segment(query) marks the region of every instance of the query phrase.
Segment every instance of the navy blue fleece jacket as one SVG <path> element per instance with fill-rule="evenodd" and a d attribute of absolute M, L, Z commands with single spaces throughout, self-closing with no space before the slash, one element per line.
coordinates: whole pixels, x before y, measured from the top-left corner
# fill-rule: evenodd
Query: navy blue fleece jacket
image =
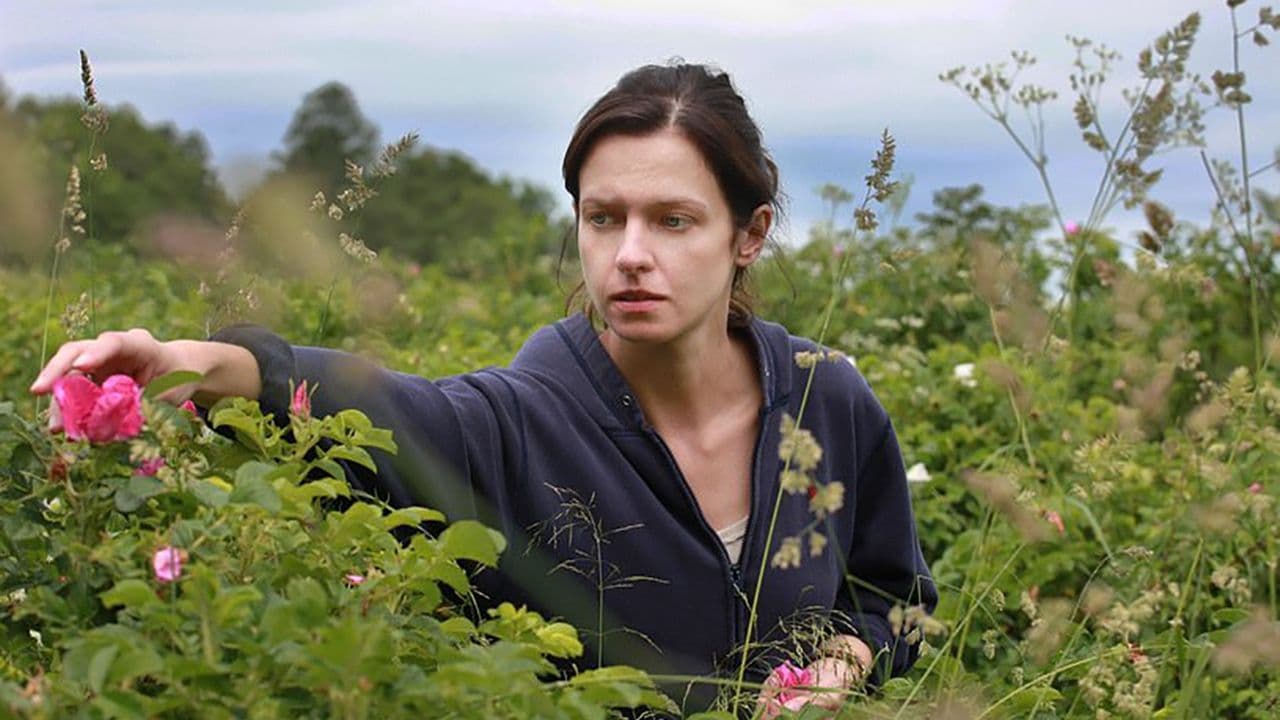
<path fill-rule="evenodd" d="M 771 547 L 766 550 L 769 521 L 779 492 L 781 419 L 797 416 L 809 371 L 796 367 L 795 352 L 816 350 L 814 343 L 790 335 L 782 326 L 756 319 L 745 330 L 755 347 L 764 400 L 752 466 L 750 518 L 739 563 L 732 563 L 699 508 L 667 445 L 648 423 L 627 384 L 584 315 L 576 315 L 535 332 L 508 366 L 433 381 L 387 370 L 344 352 L 289 344 L 261 327 L 237 326 L 221 330 L 210 339 L 245 346 L 261 366 L 263 409 L 285 418 L 291 381 L 307 380 L 314 388 L 313 413 L 321 415 L 357 406 L 378 426 L 391 429 L 401 450 L 395 457 L 375 451 L 378 473 L 348 467 L 351 484 L 397 505 L 420 504 L 443 509 L 451 519 L 474 516 L 502 531 L 511 542 L 498 572 L 482 573 L 476 584 L 491 601 L 510 600 L 570 621 L 582 630 L 588 653 L 583 663 L 626 663 L 662 674 L 707 675 L 736 673 L 734 651 L 745 643 L 750 601 L 759 572 L 765 573 L 752 644 L 794 649 L 794 629 L 829 620 L 837 631 L 858 633 L 879 654 L 877 678 L 906 671 L 917 650 L 892 630 L 887 616 L 894 604 L 934 607 L 938 596 L 920 552 L 901 455 L 890 419 L 856 368 L 845 360 L 819 362 L 801 424 L 824 448 L 815 480 L 845 485 L 843 507 L 817 527 L 830 541 L 823 553 L 784 570 L 769 565 L 782 539 L 799 533 L 814 520 L 805 494 L 783 494 Z M 759 681 L 780 656 L 752 657 L 751 676 Z M 603 624 L 597 613 L 603 597 Z"/>

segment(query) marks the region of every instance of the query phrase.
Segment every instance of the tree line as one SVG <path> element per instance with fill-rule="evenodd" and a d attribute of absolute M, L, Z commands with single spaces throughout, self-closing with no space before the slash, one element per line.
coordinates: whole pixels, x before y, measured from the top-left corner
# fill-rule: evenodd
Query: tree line
<path fill-rule="evenodd" d="M 379 129 L 362 111 L 351 89 L 332 81 L 307 93 L 294 113 L 265 176 L 238 199 L 232 198 L 217 176 L 206 140 L 198 131 L 184 131 L 167 122 L 149 122 L 128 103 L 105 107 L 107 130 L 92 138 L 82 121 L 86 105 L 74 98 L 13 97 L 0 83 L 0 148 L 13 162 L 10 170 L 0 175 L 0 189 L 8 198 L 6 216 L 30 219 L 0 227 L 0 261 L 43 261 L 46 254 L 32 251 L 56 242 L 56 223 L 73 165 L 85 179 L 93 171 L 92 186 L 81 201 L 90 212 L 87 242 L 121 244 L 143 255 L 154 249 L 149 235 L 156 217 L 173 216 L 228 228 L 241 207 L 253 207 L 258 195 L 283 182 L 334 199 L 342 190 L 348 161 L 364 167 L 376 163 L 382 150 Z M 523 181 L 491 175 L 460 152 L 428 146 L 407 148 L 396 160 L 395 175 L 376 185 L 377 196 L 358 210 L 361 240 L 374 251 L 392 250 L 400 257 L 423 263 L 440 262 L 465 272 L 496 259 L 517 263 L 558 252 L 566 221 L 552 213 L 556 201 L 548 190 Z M 204 233 L 208 243 L 217 244 L 222 233 Z"/>

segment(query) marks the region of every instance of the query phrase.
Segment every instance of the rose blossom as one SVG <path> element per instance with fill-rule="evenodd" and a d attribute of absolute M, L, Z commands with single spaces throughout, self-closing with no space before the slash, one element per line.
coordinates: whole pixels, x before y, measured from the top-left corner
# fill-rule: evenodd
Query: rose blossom
<path fill-rule="evenodd" d="M 352 586 L 358 586 L 364 583 L 366 578 L 362 575 L 354 573 L 349 573 L 343 576 L 346 583 Z"/>
<path fill-rule="evenodd" d="M 307 390 L 307 381 L 303 380 L 295 389 L 292 398 L 289 409 L 290 413 L 301 418 L 305 419 L 310 417 L 311 409 L 310 397 Z"/>
<path fill-rule="evenodd" d="M 809 686 L 814 684 L 813 673 L 807 668 L 799 668 L 787 660 L 773 669 L 770 679 L 771 683 L 781 689 L 774 699 L 782 705 L 799 696 L 799 693 L 793 692 L 789 689 L 801 686 Z"/>
<path fill-rule="evenodd" d="M 140 434 L 143 422 L 141 411 L 141 390 L 130 376 L 112 375 L 100 387 L 87 377 L 80 375 L 69 375 L 58 379 L 53 386 L 53 394 L 62 418 L 63 428 L 68 438 L 76 440 L 86 439 L 95 444 L 125 440 Z"/>
<path fill-rule="evenodd" d="M 152 565 L 157 581 L 164 583 L 169 583 L 178 580 L 182 573 L 183 558 L 185 554 L 182 550 L 169 546 L 163 546 L 155 552 L 152 559 Z"/>

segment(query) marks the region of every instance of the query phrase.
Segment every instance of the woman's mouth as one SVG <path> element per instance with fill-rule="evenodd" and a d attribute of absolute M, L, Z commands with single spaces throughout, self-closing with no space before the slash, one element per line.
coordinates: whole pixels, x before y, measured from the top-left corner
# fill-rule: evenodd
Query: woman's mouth
<path fill-rule="evenodd" d="M 613 307 L 624 314 L 650 312 L 656 309 L 659 303 L 665 300 L 665 296 L 641 290 L 628 290 L 609 295 L 609 301 Z"/>

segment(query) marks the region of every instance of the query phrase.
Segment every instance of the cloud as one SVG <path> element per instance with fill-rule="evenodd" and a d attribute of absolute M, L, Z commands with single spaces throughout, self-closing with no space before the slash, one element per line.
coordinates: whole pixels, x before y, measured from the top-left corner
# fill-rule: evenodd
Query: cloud
<path fill-rule="evenodd" d="M 432 144 L 460 149 L 491 170 L 558 187 L 559 155 L 578 116 L 628 68 L 677 56 L 719 64 L 730 71 L 783 165 L 784 178 L 797 200 L 796 222 L 815 212 L 809 185 L 828 180 L 857 184 L 883 127 L 890 127 L 900 142 L 900 169 L 917 174 L 920 198 L 963 177 L 990 185 L 992 197 L 1040 200 L 1036 179 L 1007 138 L 959 92 L 936 79 L 948 67 L 998 61 L 1013 49 L 1032 49 L 1042 60 L 1029 77 L 1064 90 L 1072 56 L 1065 35 L 1090 35 L 1127 56 L 1117 72 L 1112 107 L 1119 107 L 1118 88 L 1132 82 L 1136 51 L 1192 10 L 1203 11 L 1204 23 L 1192 64 L 1206 73 L 1229 64 L 1230 19 L 1221 3 L 1165 0 L 1159 4 L 1087 0 L 994 0 L 941 3 L 934 0 L 796 0 L 786 3 L 668 0 L 505 0 L 480 4 L 460 0 L 340 2 L 290 0 L 268 5 L 246 2 L 31 2 L 7 11 L 0 60 L 14 93 L 79 94 L 76 51 L 84 46 L 94 58 L 100 93 L 108 102 L 129 101 L 150 118 L 172 120 L 205 133 L 218 160 L 264 154 L 277 147 L 289 114 L 307 91 L 331 79 L 347 83 L 387 138 L 415 128 Z M 1086 204 L 1095 158 L 1079 147 L 1065 96 L 1046 117 L 1055 154 L 1052 169 L 1071 205 Z M 1271 49 L 1245 48 L 1257 88 L 1253 128 L 1275 127 L 1280 109 L 1275 77 L 1261 72 Z"/>

